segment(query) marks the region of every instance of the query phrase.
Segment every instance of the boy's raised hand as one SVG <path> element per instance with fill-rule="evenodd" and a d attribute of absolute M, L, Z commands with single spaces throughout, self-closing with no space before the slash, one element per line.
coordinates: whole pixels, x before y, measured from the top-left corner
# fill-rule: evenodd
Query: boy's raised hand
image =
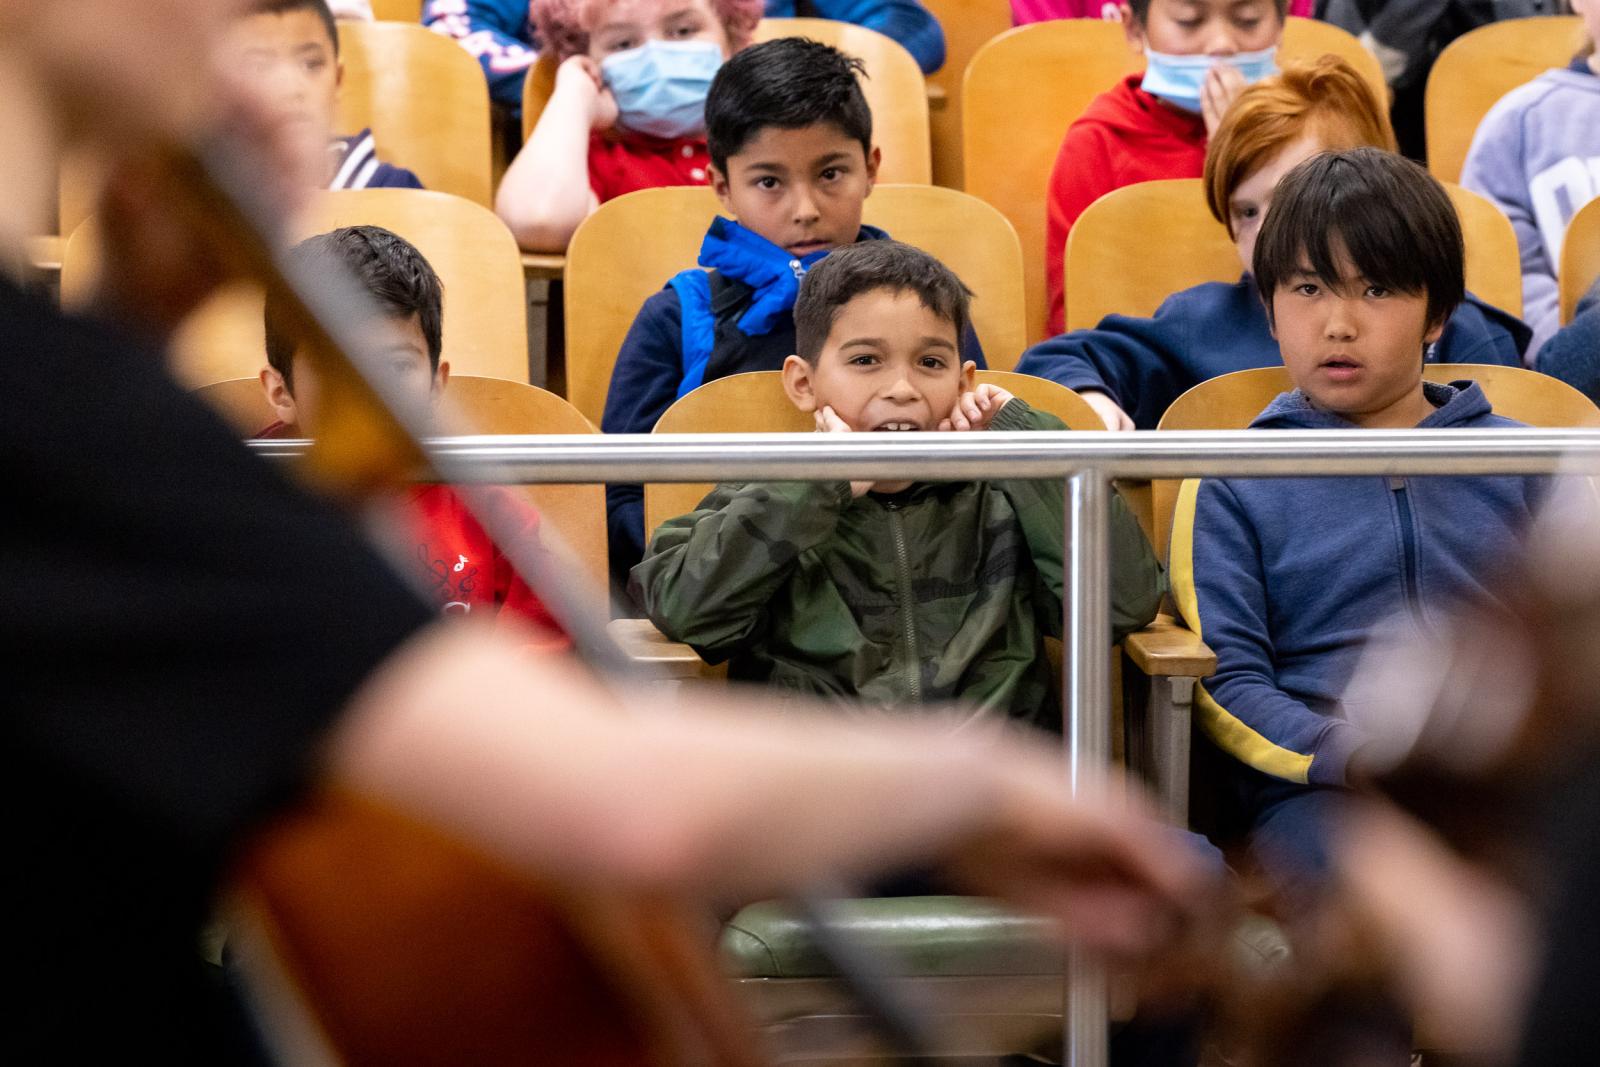
<path fill-rule="evenodd" d="M 588 115 L 591 129 L 604 130 L 616 125 L 618 117 L 618 108 L 612 93 L 605 85 L 599 65 L 588 56 L 579 54 L 568 57 L 558 66 L 554 95 L 558 92 L 582 102 Z"/>
<path fill-rule="evenodd" d="M 1208 71 L 1201 89 L 1201 110 L 1208 138 L 1213 135 L 1232 103 L 1248 84 L 1243 75 L 1236 67 L 1224 62 L 1216 62 Z"/>
<path fill-rule="evenodd" d="M 827 433 L 848 433 L 853 432 L 850 426 L 844 422 L 830 406 L 824 405 L 814 412 L 814 419 L 817 431 Z M 874 483 L 870 481 L 851 481 L 850 486 L 853 497 L 859 498 L 871 489 Z"/>
<path fill-rule="evenodd" d="M 942 431 L 986 430 L 993 418 L 1014 397 L 1008 391 L 991 384 L 983 383 L 958 396 L 950 414 L 940 422 L 938 429 Z"/>

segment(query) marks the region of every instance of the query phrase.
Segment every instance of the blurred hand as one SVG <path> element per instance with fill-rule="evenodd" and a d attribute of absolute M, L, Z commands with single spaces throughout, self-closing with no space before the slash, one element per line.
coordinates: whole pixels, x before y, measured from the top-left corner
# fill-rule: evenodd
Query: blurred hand
<path fill-rule="evenodd" d="M 605 85 L 599 65 L 587 55 L 574 55 L 563 61 L 557 70 L 555 91 L 568 95 L 577 101 L 583 112 L 588 116 L 590 128 L 596 130 L 609 129 L 616 124 L 619 112 L 613 94 Z"/>
<path fill-rule="evenodd" d="M 1247 85 L 1244 77 L 1237 68 L 1227 63 L 1217 62 L 1211 67 L 1202 86 L 1201 95 L 1202 114 L 1208 137 L 1214 134 L 1232 103 Z"/>
<path fill-rule="evenodd" d="M 1449 1036 L 1453 1050 L 1498 1062 L 1513 1051 L 1538 949 L 1534 923 L 1526 902 L 1500 881 L 1456 855 L 1430 829 L 1384 802 L 1372 801 L 1355 806 L 1337 830 L 1333 858 L 1346 904 L 1376 934 L 1375 941 L 1387 947 L 1388 961 L 1397 978 L 1397 989 L 1430 1032 Z"/>
<path fill-rule="evenodd" d="M 985 383 L 959 395 L 949 416 L 942 420 L 937 428 L 942 431 L 973 431 L 987 429 L 993 418 L 1014 397 L 1009 392 L 995 385 Z"/>
<path fill-rule="evenodd" d="M 1079 392 L 1080 397 L 1088 403 L 1100 417 L 1109 431 L 1131 431 L 1136 429 L 1133 421 L 1108 394 L 1098 390 L 1085 390 Z"/>

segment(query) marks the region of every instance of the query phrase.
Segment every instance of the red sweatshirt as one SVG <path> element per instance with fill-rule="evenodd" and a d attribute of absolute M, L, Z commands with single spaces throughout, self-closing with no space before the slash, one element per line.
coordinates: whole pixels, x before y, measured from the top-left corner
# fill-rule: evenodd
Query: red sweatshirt
<path fill-rule="evenodd" d="M 1061 334 L 1064 322 L 1063 256 L 1069 232 L 1081 213 L 1100 196 L 1123 186 L 1151 180 L 1202 176 L 1207 135 L 1202 116 L 1176 110 L 1139 88 L 1143 73 L 1134 73 L 1114 88 L 1099 95 L 1067 132 L 1051 174 L 1047 204 L 1046 269 L 1050 333 Z"/>
<path fill-rule="evenodd" d="M 550 612 L 517 574 L 453 489 L 447 485 L 432 484 L 415 486 L 396 501 L 396 521 L 406 526 L 411 561 L 425 593 L 437 603 L 443 615 L 506 611 L 537 634 L 532 644 L 542 650 L 564 650 L 571 644 Z M 514 492 L 502 487 L 487 487 L 481 495 L 483 506 L 494 509 L 506 528 L 518 531 L 518 539 L 538 539 L 539 516 L 532 506 Z M 297 431 L 276 421 L 256 434 L 261 439 L 296 435 Z"/>

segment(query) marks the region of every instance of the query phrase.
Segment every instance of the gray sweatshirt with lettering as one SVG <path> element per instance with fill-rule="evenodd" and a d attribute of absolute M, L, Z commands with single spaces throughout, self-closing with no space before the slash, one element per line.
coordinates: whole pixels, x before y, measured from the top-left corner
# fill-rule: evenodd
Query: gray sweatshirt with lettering
<path fill-rule="evenodd" d="M 1493 201 L 1512 221 L 1518 240 L 1524 288 L 1524 318 L 1534 331 L 1534 339 L 1526 351 L 1530 359 L 1558 327 L 1557 269 L 1566 228 L 1579 207 L 1600 195 L 1600 79 L 1581 58 L 1567 68 L 1548 71 L 1502 98 L 1480 124 L 1463 169 L 1461 184 Z"/>

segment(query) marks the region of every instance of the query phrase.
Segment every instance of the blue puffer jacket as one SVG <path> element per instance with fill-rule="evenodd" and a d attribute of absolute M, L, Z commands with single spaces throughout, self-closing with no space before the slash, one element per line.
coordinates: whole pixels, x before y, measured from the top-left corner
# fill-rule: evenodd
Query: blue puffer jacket
<path fill-rule="evenodd" d="M 827 254 L 819 251 L 796 261 L 787 251 L 728 218 L 717 217 L 706 234 L 698 262 L 709 270 L 684 271 L 645 301 L 621 346 L 608 390 L 601 428 L 607 433 L 648 433 L 673 401 L 700 383 L 736 373 L 780 369 L 786 357 L 796 351 L 793 311 L 801 274 Z M 642 559 L 644 544 L 642 485 L 612 485 L 606 489 L 612 575 L 624 586 L 630 569 Z M 963 343 L 963 357 L 986 366 L 976 337 L 969 327 Z M 889 236 L 879 228 L 862 226 L 856 240 L 881 240 Z"/>
<path fill-rule="evenodd" d="M 520 113 L 525 73 L 537 58 L 538 49 L 529 20 L 529 0 L 428 0 L 422 12 L 422 22 L 435 31 L 458 40 L 480 63 L 488 80 L 492 99 Z M 945 41 L 939 21 L 916 0 L 766 0 L 765 13 L 768 17 L 808 16 L 854 23 L 873 29 L 899 42 L 912 54 L 925 74 L 936 70 L 944 63 Z"/>
<path fill-rule="evenodd" d="M 1429 630 L 1459 603 L 1488 599 L 1496 561 L 1513 555 L 1547 483 L 1538 477 L 1493 477 L 1209 479 L 1184 483 L 1174 518 L 1170 567 L 1171 590 L 1185 621 L 1217 653 L 1217 671 L 1196 690 L 1195 703 L 1202 726 L 1223 749 L 1264 773 L 1295 782 L 1343 784 L 1348 758 L 1368 737 L 1358 722 L 1382 712 L 1382 702 L 1355 699 L 1346 690 L 1365 643 L 1379 625 L 1396 618 L 1401 625 Z M 1419 428 L 1509 427 L 1520 424 L 1494 414 L 1477 384 L 1425 385 L 1436 409 Z M 1344 418 L 1318 410 L 1298 391 L 1280 395 L 1252 424 L 1253 428 L 1354 429 Z"/>
<path fill-rule="evenodd" d="M 1172 401 L 1199 382 L 1238 370 L 1281 365 L 1281 357 L 1253 280 L 1247 275 L 1236 284 L 1208 283 L 1178 292 L 1165 300 L 1152 318 L 1109 315 L 1095 328 L 1068 332 L 1035 345 L 1024 354 L 1016 370 L 1054 380 L 1075 390 L 1098 390 L 1106 393 L 1126 411 L 1139 429 L 1154 429 Z M 1470 297 L 1454 311 L 1441 339 L 1425 355 L 1428 362 L 1520 365 L 1532 332 L 1515 317 Z"/>

